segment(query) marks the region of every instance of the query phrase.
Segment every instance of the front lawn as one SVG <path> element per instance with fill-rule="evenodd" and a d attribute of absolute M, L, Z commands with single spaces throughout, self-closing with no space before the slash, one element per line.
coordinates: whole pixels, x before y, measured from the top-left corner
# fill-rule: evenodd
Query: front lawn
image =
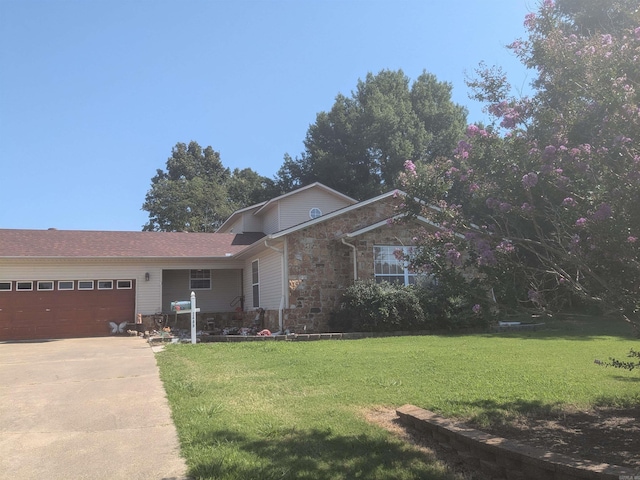
<path fill-rule="evenodd" d="M 198 479 L 407 479 L 455 479 L 443 465 L 364 419 L 364 412 L 377 406 L 396 407 L 410 403 L 448 416 L 488 424 L 522 414 L 553 410 L 570 405 L 582 408 L 600 405 L 627 405 L 639 403 L 638 373 L 598 366 L 594 359 L 622 358 L 637 343 L 623 322 L 585 318 L 551 322 L 541 331 L 465 335 L 427 336 L 305 342 L 273 342 L 219 343 L 169 346 L 156 356 L 191 477 Z"/>

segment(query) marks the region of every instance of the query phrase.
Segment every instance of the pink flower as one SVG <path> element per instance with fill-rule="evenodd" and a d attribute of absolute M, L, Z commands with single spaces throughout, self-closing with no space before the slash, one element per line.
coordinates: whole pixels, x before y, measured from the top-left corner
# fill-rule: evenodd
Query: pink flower
<path fill-rule="evenodd" d="M 525 17 L 524 26 L 528 28 L 529 29 L 533 28 L 535 25 L 536 16 L 535 13 L 528 13 Z"/>
<path fill-rule="evenodd" d="M 575 225 L 578 227 L 582 227 L 586 224 L 587 220 L 586 218 L 582 217 L 575 222 Z"/>
<path fill-rule="evenodd" d="M 597 221 L 601 221 L 610 218 L 612 215 L 612 211 L 611 206 L 605 203 L 602 203 L 599 207 L 597 211 L 592 215 L 593 220 Z"/>
<path fill-rule="evenodd" d="M 525 189 L 529 189 L 533 187 L 537 184 L 538 180 L 538 177 L 536 173 L 533 172 L 529 172 L 531 173 L 528 173 L 522 177 L 522 184 Z"/>
<path fill-rule="evenodd" d="M 415 164 L 410 160 L 408 160 L 404 162 L 404 167 L 407 172 L 412 176 L 417 176 Z"/>
<path fill-rule="evenodd" d="M 502 253 L 506 254 L 511 253 L 515 251 L 515 247 L 513 245 L 510 241 L 504 240 L 498 246 L 497 244 L 496 250 L 497 250 Z"/>
<path fill-rule="evenodd" d="M 568 197 L 564 199 L 562 203 L 563 206 L 574 207 L 578 204 L 577 203 L 572 197 Z"/>
<path fill-rule="evenodd" d="M 635 243 L 638 239 L 639 238 L 634 236 L 630 236 L 627 238 L 627 242 L 630 243 Z"/>
<path fill-rule="evenodd" d="M 479 314 L 481 310 L 481 306 L 479 304 L 475 304 L 472 308 L 472 310 L 475 314 Z"/>

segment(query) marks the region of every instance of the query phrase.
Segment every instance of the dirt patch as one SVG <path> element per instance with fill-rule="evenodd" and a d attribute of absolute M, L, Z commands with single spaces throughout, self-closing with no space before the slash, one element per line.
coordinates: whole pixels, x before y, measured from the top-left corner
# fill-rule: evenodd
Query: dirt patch
<path fill-rule="evenodd" d="M 467 425 L 491 434 L 550 451 L 567 455 L 574 458 L 640 469 L 640 406 L 629 408 L 601 408 L 588 411 L 564 411 L 552 416 L 542 418 L 528 417 L 520 418 L 504 425 L 481 428 L 471 424 Z M 395 410 L 390 408 L 379 408 L 365 412 L 366 419 L 381 426 L 400 438 L 412 444 L 440 460 L 461 478 L 472 480 L 484 480 L 482 475 L 467 468 L 451 453 L 439 447 L 437 443 L 416 431 L 401 424 Z"/>
<path fill-rule="evenodd" d="M 552 417 L 542 418 L 521 418 L 508 424 L 481 429 L 488 433 L 518 441 L 576 458 L 640 469 L 640 406 L 629 408 L 602 408 L 586 411 L 564 411 Z"/>

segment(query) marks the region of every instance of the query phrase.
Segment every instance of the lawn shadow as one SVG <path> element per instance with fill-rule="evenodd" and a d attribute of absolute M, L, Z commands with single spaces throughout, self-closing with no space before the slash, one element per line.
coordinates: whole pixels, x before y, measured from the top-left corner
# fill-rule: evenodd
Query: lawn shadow
<path fill-rule="evenodd" d="M 621 318 L 569 315 L 559 315 L 552 317 L 543 317 L 534 321 L 525 318 L 519 320 L 525 323 L 539 323 L 543 324 L 532 328 L 505 328 L 501 330 L 495 330 L 482 334 L 488 337 L 499 337 L 544 340 L 549 339 L 562 339 L 576 341 L 589 341 L 602 336 L 617 337 L 623 339 L 636 340 L 632 326 Z"/>
<path fill-rule="evenodd" d="M 461 411 L 468 410 L 469 406 L 475 409 L 480 409 L 481 413 L 469 419 L 469 423 L 477 427 L 502 425 L 511 421 L 516 417 L 520 416 L 527 417 L 548 417 L 556 415 L 562 410 L 562 406 L 561 402 L 546 403 L 539 401 L 517 400 L 501 402 L 491 399 L 485 399 L 473 401 L 452 401 L 452 404 L 460 406 Z"/>
<path fill-rule="evenodd" d="M 282 433 L 277 437 L 255 439 L 246 437 L 237 432 L 225 430 L 209 431 L 194 439 L 199 445 L 214 448 L 218 445 L 231 443 L 249 455 L 254 461 L 229 460 L 222 455 L 207 456 L 208 460 L 191 465 L 189 473 L 193 478 L 265 480 L 276 479 L 300 479 L 305 478 L 319 480 L 359 478 L 395 479 L 399 473 L 404 477 L 439 480 L 452 479 L 450 475 L 443 473 L 442 467 L 434 465 L 435 457 L 397 441 L 383 437 L 375 438 L 363 435 L 355 436 L 344 436 L 333 433 L 330 428 L 300 431 L 294 428 Z"/>
<path fill-rule="evenodd" d="M 640 407 L 634 399 L 614 399 L 602 397 L 594 402 L 593 408 L 579 409 L 554 403 L 547 404 L 536 401 L 519 401 L 499 402 L 492 400 L 483 400 L 472 402 L 457 402 L 461 406 L 482 408 L 483 412 L 465 422 L 469 426 L 491 434 L 565 454 L 573 457 L 634 467 L 640 466 L 638 454 L 640 450 Z"/>

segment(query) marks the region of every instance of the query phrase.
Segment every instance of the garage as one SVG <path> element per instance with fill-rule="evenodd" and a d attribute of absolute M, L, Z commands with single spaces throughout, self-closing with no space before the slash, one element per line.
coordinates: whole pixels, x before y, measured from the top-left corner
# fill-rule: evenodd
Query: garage
<path fill-rule="evenodd" d="M 0 280 L 0 340 L 23 340 L 102 336 L 112 335 L 118 333 L 126 333 L 126 323 L 135 321 L 135 279 L 62 279 L 60 280 Z M 115 332 L 112 323 L 120 327 Z"/>

